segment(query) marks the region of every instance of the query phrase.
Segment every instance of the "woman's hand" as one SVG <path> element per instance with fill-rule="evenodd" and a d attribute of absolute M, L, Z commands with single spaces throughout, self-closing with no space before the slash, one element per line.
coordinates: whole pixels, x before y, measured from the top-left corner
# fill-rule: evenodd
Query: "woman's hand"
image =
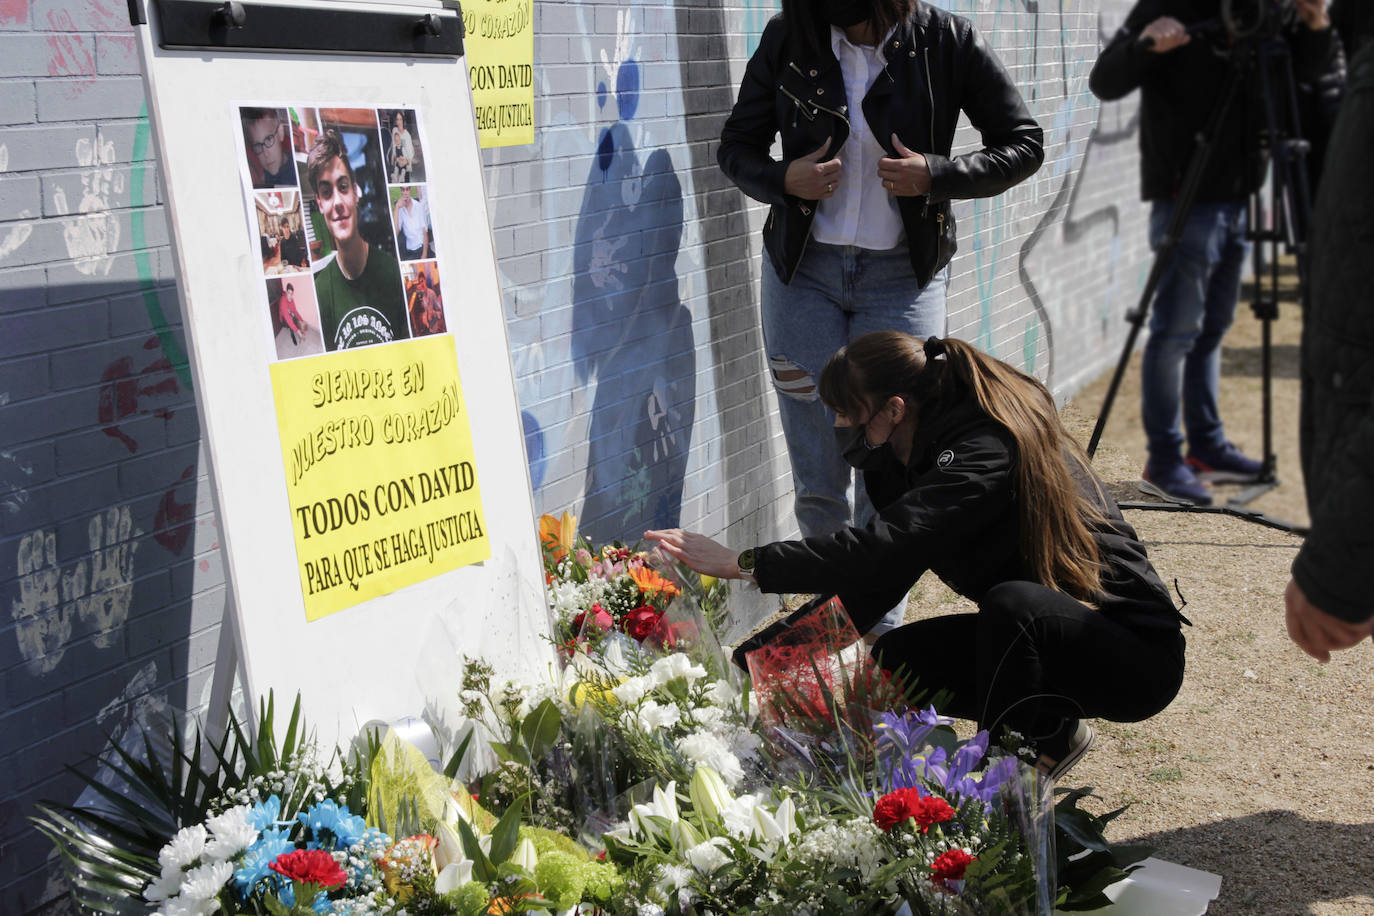
<path fill-rule="evenodd" d="M 738 553 L 703 535 L 678 528 L 661 530 L 649 530 L 644 533 L 645 538 L 657 542 L 660 550 L 701 574 L 730 579 L 743 578 L 737 563 Z"/>
<path fill-rule="evenodd" d="M 829 149 L 831 141 L 828 137 L 823 145 L 811 153 L 794 160 L 789 164 L 786 171 L 784 189 L 787 194 L 803 199 L 818 200 L 831 197 L 837 185 L 842 164 L 838 158 L 824 162 L 820 161 Z"/>
<path fill-rule="evenodd" d="M 882 186 L 893 196 L 918 196 L 928 194 L 931 187 L 931 176 L 925 155 L 908 149 L 894 132 L 891 137 L 894 147 L 900 155 L 896 158 L 883 157 L 878 164 L 878 175 L 882 182 Z"/>

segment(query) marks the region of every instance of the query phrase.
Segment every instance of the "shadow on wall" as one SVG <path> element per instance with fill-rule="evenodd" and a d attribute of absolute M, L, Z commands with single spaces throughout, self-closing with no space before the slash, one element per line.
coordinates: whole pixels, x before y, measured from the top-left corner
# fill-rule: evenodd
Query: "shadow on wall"
<path fill-rule="evenodd" d="M 101 772 L 94 759 L 110 738 L 141 755 L 144 730 L 165 736 L 172 713 L 204 704 L 223 604 L 218 528 L 199 466 L 199 420 L 183 359 L 179 328 L 160 320 L 163 310 L 176 314 L 175 291 L 113 281 L 88 286 L 7 290 L 7 303 L 15 303 L 0 342 L 0 548 L 0 589 L 9 615 L 0 615 L 0 671 L 6 703 L 0 715 L 5 779 L 0 784 L 0 913 L 25 913 L 53 898 L 61 889 L 50 845 L 27 824 L 34 802 L 44 798 L 72 804 L 82 792 L 81 781 L 63 769 L 69 763 L 87 774 Z M 164 341 L 175 351 L 177 366 L 164 350 Z"/>
<path fill-rule="evenodd" d="M 695 409 L 695 354 L 690 313 L 680 300 L 676 263 L 683 238 L 683 191 L 668 152 L 655 149 L 641 167 L 625 119 L 632 117 L 639 83 L 633 61 L 622 64 L 617 75 L 617 100 L 621 119 L 603 132 L 587 179 L 575 235 L 571 348 L 578 381 L 596 384 L 588 432 L 588 453 L 580 531 L 595 543 L 619 539 L 634 543 L 648 527 L 676 526 L 680 519 L 683 487 Z"/>

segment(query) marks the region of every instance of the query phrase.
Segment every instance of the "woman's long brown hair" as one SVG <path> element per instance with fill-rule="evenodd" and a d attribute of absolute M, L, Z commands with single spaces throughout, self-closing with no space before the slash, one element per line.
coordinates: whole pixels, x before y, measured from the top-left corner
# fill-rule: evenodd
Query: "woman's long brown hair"
<path fill-rule="evenodd" d="M 897 331 L 879 331 L 858 338 L 832 356 L 821 376 L 819 394 L 832 409 L 851 417 L 861 416 L 894 395 L 902 395 L 915 410 L 918 420 L 972 397 L 986 414 L 1009 431 L 1017 446 L 1014 478 L 1019 511 L 1021 547 L 1036 581 L 1086 602 L 1096 601 L 1101 591 L 1101 557 L 1088 523 L 1102 517 L 1100 510 L 1079 491 L 1071 461 L 1093 481 L 1086 455 L 1062 424 L 1049 391 L 1037 380 L 957 339 L 942 339 L 944 359 L 929 359 L 922 340 Z"/>

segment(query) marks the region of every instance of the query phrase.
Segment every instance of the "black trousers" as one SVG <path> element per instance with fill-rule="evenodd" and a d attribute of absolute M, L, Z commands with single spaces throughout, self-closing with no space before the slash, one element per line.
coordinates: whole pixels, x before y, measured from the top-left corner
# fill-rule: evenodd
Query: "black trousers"
<path fill-rule="evenodd" d="M 999 584 L 987 592 L 976 614 L 950 615 L 912 623 L 882 635 L 872 650 L 882 667 L 914 678 L 917 691 L 950 690 L 954 698 L 941 712 L 976 721 L 996 737 L 1004 725 L 1033 740 L 1057 733 L 1067 721 L 1085 717 L 1136 722 L 1158 713 L 1175 697 L 1183 681 L 1183 637 L 1177 630 L 1132 629 L 1064 594 L 1032 582 L 1016 581 Z"/>

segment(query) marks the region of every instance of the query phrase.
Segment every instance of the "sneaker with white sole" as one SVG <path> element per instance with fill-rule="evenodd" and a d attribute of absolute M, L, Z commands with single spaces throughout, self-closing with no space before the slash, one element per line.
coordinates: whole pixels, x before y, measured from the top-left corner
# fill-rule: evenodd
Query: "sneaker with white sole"
<path fill-rule="evenodd" d="M 1044 741 L 1038 743 L 1036 747 L 1039 754 L 1036 767 L 1050 784 L 1056 783 L 1088 753 L 1095 741 L 1095 730 L 1084 720 L 1067 720 L 1061 732 Z M 1075 723 L 1071 732 L 1068 727 L 1070 722 Z M 1067 740 L 1062 736 L 1067 733 Z"/>

